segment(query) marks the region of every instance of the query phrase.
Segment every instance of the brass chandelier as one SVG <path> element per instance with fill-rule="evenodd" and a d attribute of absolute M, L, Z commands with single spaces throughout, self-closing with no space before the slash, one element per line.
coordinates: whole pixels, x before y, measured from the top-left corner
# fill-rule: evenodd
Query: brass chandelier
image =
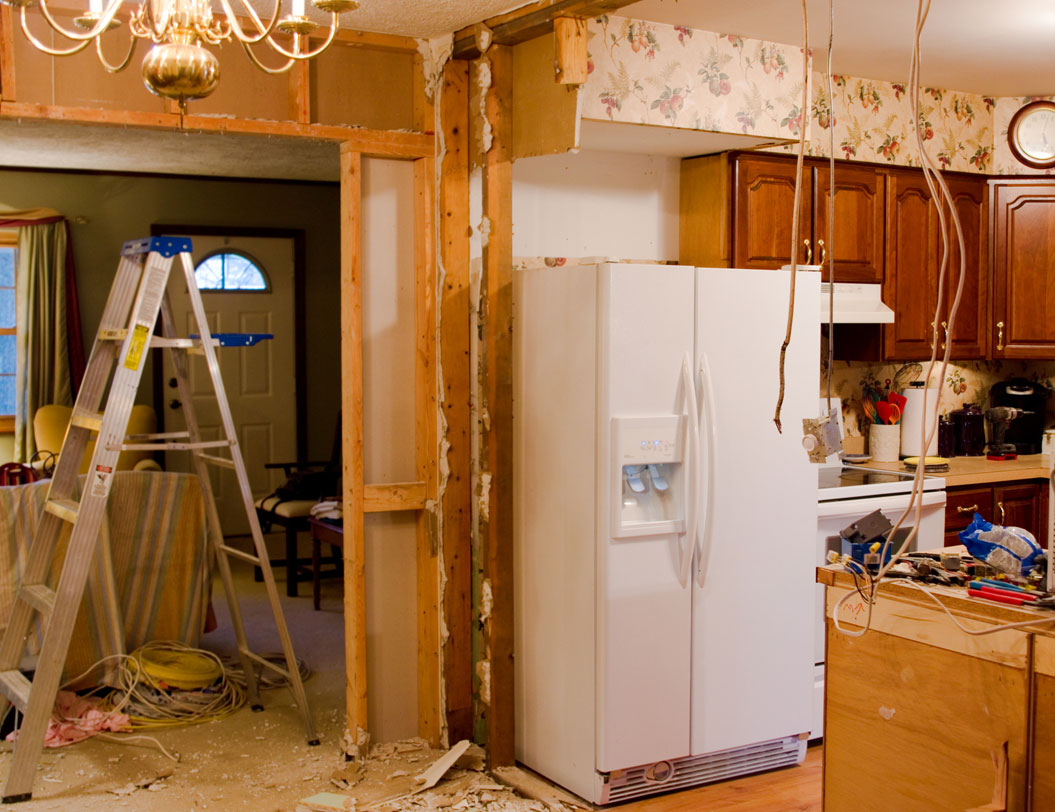
<path fill-rule="evenodd" d="M 256 66 L 270 75 L 286 72 L 297 62 L 317 56 L 331 44 L 338 30 L 340 14 L 358 8 L 359 0 L 310 0 L 314 8 L 331 16 L 328 37 L 313 49 L 308 37 L 319 25 L 305 14 L 305 0 L 292 0 L 290 13 L 280 18 L 282 0 L 276 0 L 269 21 L 265 23 L 248 0 L 238 0 L 246 19 L 239 20 L 229 0 L 219 0 L 223 15 L 214 15 L 211 0 L 143 0 L 140 6 L 132 10 L 128 22 L 130 41 L 127 53 L 119 63 L 112 63 L 103 55 L 101 35 L 122 25 L 116 16 L 125 0 L 90 0 L 90 8 L 74 19 L 75 29 L 66 28 L 56 20 L 46 0 L 39 0 L 41 14 L 52 29 L 71 43 L 67 48 L 50 48 L 29 30 L 27 11 L 37 0 L 0 0 L 19 9 L 22 32 L 36 48 L 52 56 L 64 56 L 78 53 L 94 42 L 99 60 L 108 72 L 117 73 L 129 65 L 139 39 L 154 43 L 142 62 L 142 75 L 147 88 L 156 95 L 175 100 L 185 112 L 187 100 L 204 98 L 214 91 L 220 78 L 219 62 L 216 56 L 204 47 L 236 39 Z M 276 67 L 265 65 L 251 47 L 263 41 L 286 61 Z M 286 35 L 289 47 L 275 40 L 275 32 Z"/>

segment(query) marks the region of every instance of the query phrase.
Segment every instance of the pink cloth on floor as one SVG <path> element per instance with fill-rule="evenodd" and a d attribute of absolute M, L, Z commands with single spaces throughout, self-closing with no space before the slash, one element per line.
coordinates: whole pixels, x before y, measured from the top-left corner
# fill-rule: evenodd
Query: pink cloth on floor
<path fill-rule="evenodd" d="M 103 731 L 131 732 L 131 723 L 127 714 L 99 709 L 100 700 L 93 697 L 81 697 L 70 691 L 58 691 L 55 706 L 45 735 L 44 746 L 55 748 L 78 742 Z M 16 741 L 19 731 L 14 731 L 5 738 L 9 741 Z"/>

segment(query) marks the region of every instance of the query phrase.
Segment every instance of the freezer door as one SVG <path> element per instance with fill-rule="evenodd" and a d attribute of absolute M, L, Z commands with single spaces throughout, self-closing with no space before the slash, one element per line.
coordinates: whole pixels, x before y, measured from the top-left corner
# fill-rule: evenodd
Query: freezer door
<path fill-rule="evenodd" d="M 802 447 L 802 418 L 816 416 L 819 382 L 820 334 L 818 326 L 819 272 L 799 271 L 794 332 L 786 359 L 786 388 L 782 414 L 783 433 L 778 433 L 772 418 L 778 394 L 778 358 L 787 323 L 788 272 L 732 269 L 697 269 L 696 362 L 699 375 L 703 477 L 699 556 L 693 595 L 692 750 L 693 756 L 808 732 L 811 725 L 813 673 L 813 631 L 814 537 L 817 522 L 816 473 Z"/>
<path fill-rule="evenodd" d="M 598 332 L 597 583 L 597 770 L 604 772 L 686 756 L 689 749 L 691 630 L 691 571 L 681 563 L 691 564 L 691 541 L 685 537 L 690 520 L 681 491 L 690 480 L 685 466 L 691 464 L 690 406 L 686 406 L 692 378 L 694 268 L 613 264 L 601 266 L 599 276 Z"/>

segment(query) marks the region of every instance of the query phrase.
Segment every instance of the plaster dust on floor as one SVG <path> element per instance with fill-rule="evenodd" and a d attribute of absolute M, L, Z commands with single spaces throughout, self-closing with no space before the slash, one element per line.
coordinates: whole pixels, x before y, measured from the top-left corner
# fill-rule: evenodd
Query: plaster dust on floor
<path fill-rule="evenodd" d="M 500 780 L 483 772 L 484 751 L 462 742 L 450 753 L 451 768 L 438 776 L 436 766 L 448 751 L 431 749 L 420 738 L 373 745 L 369 758 L 358 764 L 346 762 L 341 742 L 345 729 L 345 687 L 343 595 L 340 580 L 323 580 L 321 611 L 312 611 L 311 582 L 300 584 L 300 598 L 286 598 L 282 570 L 274 570 L 296 654 L 312 669 L 305 688 L 321 742 L 316 748 L 307 745 L 303 720 L 287 688 L 262 691 L 264 710 L 255 714 L 247 705 L 225 719 L 204 724 L 144 731 L 180 757 L 177 763 L 165 757 L 154 745 L 143 741 L 119 743 L 94 739 L 42 753 L 31 800 L 6 807 L 16 812 L 189 812 L 239 810 L 274 812 L 349 810 L 364 812 L 394 812 L 401 809 L 504 812 L 576 812 L 575 799 L 515 768 L 499 771 Z M 234 565 L 234 577 L 250 647 L 262 654 L 269 639 L 277 645 L 263 584 L 254 583 L 250 567 Z M 212 594 L 219 628 L 203 637 L 202 646 L 221 655 L 235 653 L 235 643 L 221 584 L 217 577 Z M 0 743 L 0 783 L 5 781 L 12 759 L 10 743 Z M 321 806 L 304 801 L 319 796 L 340 802 L 339 806 Z M 416 780 L 427 773 L 432 787 Z M 530 799 L 510 789 L 518 786 Z"/>

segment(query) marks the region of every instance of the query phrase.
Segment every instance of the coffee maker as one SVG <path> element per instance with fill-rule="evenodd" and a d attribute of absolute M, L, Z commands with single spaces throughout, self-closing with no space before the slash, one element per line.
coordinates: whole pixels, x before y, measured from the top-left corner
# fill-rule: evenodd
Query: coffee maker
<path fill-rule="evenodd" d="M 1013 378 L 995 383 L 990 390 L 990 403 L 992 407 L 1006 406 L 1019 409 L 1028 412 L 1009 424 L 1004 442 L 1015 445 L 1019 454 L 1037 454 L 1041 452 L 1047 401 L 1051 393 L 1049 389 L 1041 384 L 1022 378 Z"/>

